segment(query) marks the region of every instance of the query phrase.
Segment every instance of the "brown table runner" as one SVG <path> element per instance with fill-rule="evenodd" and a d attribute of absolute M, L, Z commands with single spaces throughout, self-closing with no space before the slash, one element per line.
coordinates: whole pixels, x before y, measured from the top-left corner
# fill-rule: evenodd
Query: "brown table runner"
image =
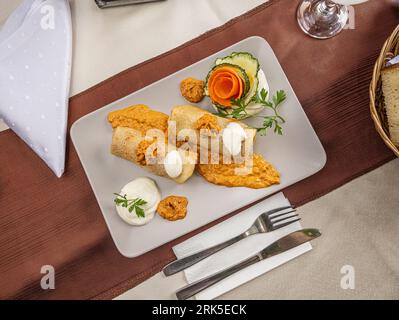
<path fill-rule="evenodd" d="M 393 155 L 383 144 L 374 129 L 369 114 L 368 88 L 373 64 L 384 41 L 399 21 L 398 13 L 383 1 L 373 0 L 356 8 L 356 29 L 343 32 L 339 37 L 325 41 L 318 41 L 307 37 L 298 29 L 294 16 L 298 1 L 286 0 L 275 0 L 261 6 L 219 28 L 211 31 L 176 49 L 121 73 L 70 99 L 70 113 L 69 126 L 80 117 L 249 36 L 258 35 L 266 38 L 274 49 L 288 77 L 328 154 L 328 163 L 320 173 L 283 191 L 294 205 L 300 205 L 320 196 L 392 159 Z M 172 246 L 194 235 L 192 233 L 134 259 L 126 259 L 117 252 L 108 231 L 70 139 L 68 145 L 66 175 L 61 179 L 57 179 L 40 159 L 14 134 L 9 130 L 0 134 L 0 298 L 55 299 L 70 299 L 111 298 L 138 284 L 157 272 L 167 263 L 173 259 Z M 43 265 L 53 265 L 56 272 L 56 290 L 45 291 L 40 288 L 40 270 Z"/>

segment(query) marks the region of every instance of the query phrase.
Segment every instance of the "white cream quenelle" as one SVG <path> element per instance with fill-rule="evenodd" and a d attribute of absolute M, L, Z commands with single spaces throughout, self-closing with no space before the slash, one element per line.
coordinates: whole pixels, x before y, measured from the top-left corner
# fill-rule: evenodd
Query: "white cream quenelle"
<path fill-rule="evenodd" d="M 242 147 L 242 143 L 246 138 L 247 140 L 247 135 L 245 131 L 242 126 L 235 122 L 231 122 L 223 131 L 222 138 L 224 147 L 227 149 L 232 156 L 235 156 L 241 153 Z"/>
<path fill-rule="evenodd" d="M 183 170 L 183 160 L 181 155 L 178 151 L 174 150 L 171 150 L 166 156 L 164 160 L 164 166 L 165 170 L 169 177 L 173 179 L 177 178 L 182 174 Z"/>
<path fill-rule="evenodd" d="M 124 207 L 120 205 L 116 205 L 116 209 L 119 216 L 127 223 L 131 225 L 137 226 L 141 226 L 146 224 L 150 222 L 154 217 L 157 207 L 161 199 L 161 195 L 159 190 L 154 181 L 150 179 L 145 177 L 141 177 L 134 180 L 129 183 L 122 188 L 120 195 L 125 196 L 129 200 L 141 199 L 147 202 L 141 206 L 140 206 L 144 211 L 145 216 L 143 217 L 138 216 L 135 211 L 129 212 L 129 209 Z"/>

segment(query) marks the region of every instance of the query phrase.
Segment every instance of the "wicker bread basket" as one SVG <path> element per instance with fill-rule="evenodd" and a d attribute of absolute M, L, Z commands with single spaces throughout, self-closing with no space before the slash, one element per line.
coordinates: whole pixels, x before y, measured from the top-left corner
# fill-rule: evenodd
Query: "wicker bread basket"
<path fill-rule="evenodd" d="M 399 54 L 399 24 L 385 43 L 382 49 L 374 68 L 372 80 L 370 86 L 370 107 L 371 115 L 377 131 L 387 146 L 399 157 L 399 148 L 393 144 L 394 143 L 390 140 L 387 120 L 384 103 L 384 99 L 381 84 L 381 71 L 384 67 L 389 59 Z"/>

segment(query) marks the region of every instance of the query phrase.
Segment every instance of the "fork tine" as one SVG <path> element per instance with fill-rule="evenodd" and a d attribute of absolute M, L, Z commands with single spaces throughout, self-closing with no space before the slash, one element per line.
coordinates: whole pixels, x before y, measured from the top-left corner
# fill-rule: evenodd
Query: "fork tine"
<path fill-rule="evenodd" d="M 295 209 L 288 211 L 278 214 L 271 216 L 269 214 L 268 218 L 270 219 L 273 219 L 286 215 L 290 213 L 296 212 L 296 209 Z"/>
<path fill-rule="evenodd" d="M 291 209 L 294 207 L 290 206 L 285 206 L 283 207 L 277 208 L 266 212 L 263 214 L 267 214 L 265 215 L 269 216 L 275 213 L 282 211 L 282 210 Z"/>
<path fill-rule="evenodd" d="M 299 219 L 294 220 L 284 223 L 281 224 L 276 226 L 273 225 L 273 230 L 276 230 L 289 225 L 299 221 L 301 220 L 301 218 L 297 218 Z"/>
<path fill-rule="evenodd" d="M 291 218 L 298 217 L 298 214 L 295 214 L 290 216 L 279 218 L 281 219 L 274 220 L 270 222 L 273 224 L 275 224 L 286 220 Z"/>

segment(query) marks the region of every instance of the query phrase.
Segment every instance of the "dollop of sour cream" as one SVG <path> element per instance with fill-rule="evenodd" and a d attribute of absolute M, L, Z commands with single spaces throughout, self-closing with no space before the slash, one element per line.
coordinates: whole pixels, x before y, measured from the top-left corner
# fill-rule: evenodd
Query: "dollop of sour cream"
<path fill-rule="evenodd" d="M 247 138 L 247 135 L 245 131 L 242 126 L 241 127 L 238 123 L 232 122 L 223 130 L 222 136 L 223 144 L 232 156 L 235 156 L 241 153 L 242 146 L 242 142 Z"/>
<path fill-rule="evenodd" d="M 178 151 L 176 150 L 171 150 L 166 156 L 164 162 L 164 166 L 165 170 L 169 177 L 173 179 L 178 177 L 182 174 L 183 168 L 183 161 L 182 157 Z"/>
<path fill-rule="evenodd" d="M 145 217 L 140 217 L 134 212 L 129 212 L 128 208 L 125 208 L 121 206 L 116 206 L 117 213 L 125 222 L 131 225 L 138 226 L 144 225 L 150 222 L 154 218 L 155 212 L 159 203 L 161 199 L 161 195 L 158 188 L 153 180 L 145 177 L 141 177 L 134 180 L 129 183 L 123 187 L 120 193 L 122 195 L 126 195 L 127 199 L 136 199 L 138 198 L 148 202 L 144 205 L 140 207 L 144 210 Z"/>

